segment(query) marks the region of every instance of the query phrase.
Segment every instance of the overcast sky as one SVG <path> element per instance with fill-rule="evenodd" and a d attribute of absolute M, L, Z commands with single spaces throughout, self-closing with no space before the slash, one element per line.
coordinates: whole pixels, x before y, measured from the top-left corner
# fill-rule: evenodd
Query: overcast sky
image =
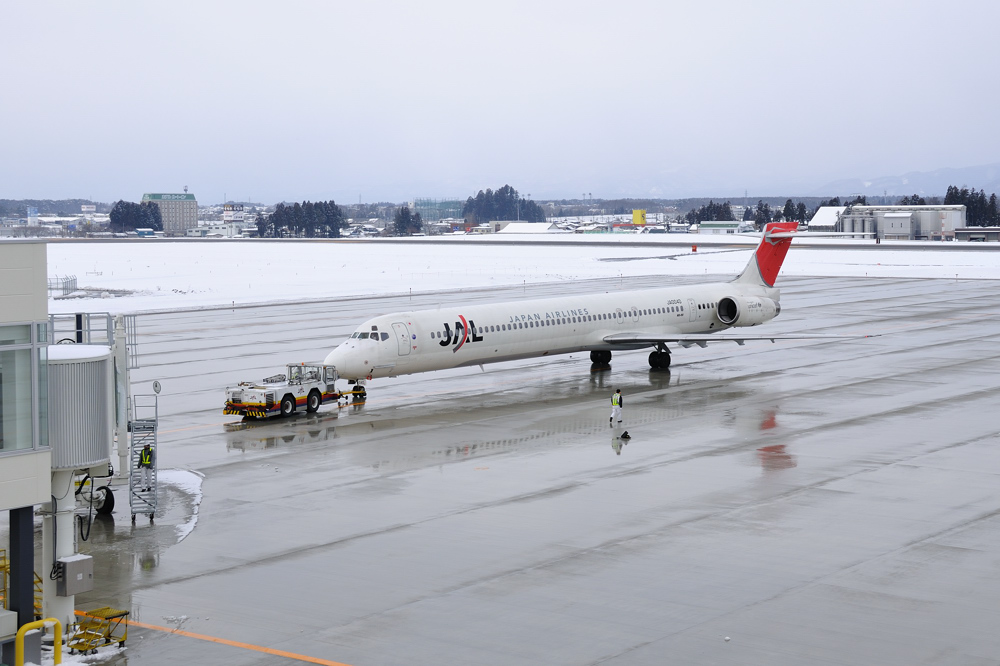
<path fill-rule="evenodd" d="M 295 2 L 27 2 L 5 0 L 0 6 L 3 37 L 0 59 L 0 198 L 83 198 L 138 201 L 144 192 L 178 192 L 186 184 L 201 202 L 337 199 L 338 203 L 457 196 L 508 183 L 533 198 L 726 196 L 802 195 L 838 178 L 878 176 L 999 162 L 997 31 L 1000 3 L 955 1 L 619 2 Z"/>

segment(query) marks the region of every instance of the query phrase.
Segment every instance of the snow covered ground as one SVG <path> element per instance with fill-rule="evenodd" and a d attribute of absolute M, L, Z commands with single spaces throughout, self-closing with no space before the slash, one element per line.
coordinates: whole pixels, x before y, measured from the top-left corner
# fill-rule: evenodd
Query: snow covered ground
<path fill-rule="evenodd" d="M 675 276 L 737 274 L 745 265 L 758 239 L 751 236 L 689 236 L 684 246 L 657 246 L 663 236 L 635 235 L 555 235 L 540 242 L 538 236 L 524 237 L 533 244 L 517 243 L 517 237 L 451 237 L 444 243 L 416 237 L 405 242 L 300 242 L 296 241 L 178 242 L 163 241 L 50 243 L 48 247 L 48 275 L 76 275 L 79 286 L 98 290 L 127 290 L 130 294 L 118 297 L 50 300 L 50 313 L 87 311 L 136 312 L 156 310 L 382 294 L 435 291 L 566 280 L 664 274 Z M 1000 249 L 985 245 L 981 251 L 961 251 L 959 244 L 886 242 L 871 250 L 869 241 L 855 241 L 860 249 L 792 247 L 781 271 L 784 276 L 851 276 L 974 279 L 1000 279 Z M 695 253 L 689 244 L 699 245 Z"/>

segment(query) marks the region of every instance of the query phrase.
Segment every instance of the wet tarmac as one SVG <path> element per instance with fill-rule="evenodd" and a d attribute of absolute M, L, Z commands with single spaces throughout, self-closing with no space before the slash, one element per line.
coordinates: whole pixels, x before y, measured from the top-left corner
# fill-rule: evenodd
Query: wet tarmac
<path fill-rule="evenodd" d="M 356 666 L 394 664 L 996 664 L 1000 649 L 1000 418 L 1000 297 L 995 282 L 930 280 L 782 279 L 782 313 L 766 331 L 882 335 L 869 339 L 748 344 L 674 350 L 672 371 L 649 371 L 645 352 L 616 353 L 610 368 L 594 369 L 584 354 L 374 381 L 367 403 L 246 427 L 221 414 L 224 385 L 271 374 L 287 361 L 317 359 L 372 314 L 470 300 L 485 301 L 594 290 L 595 284 L 577 283 L 477 292 L 139 316 L 140 368 L 134 375 L 136 393 L 162 382 L 159 468 L 185 470 L 165 476 L 156 522 L 131 524 L 125 507 L 98 524 L 80 549 L 96 557 L 96 590 L 77 598 L 79 609 L 107 605 L 131 609 L 135 621 Z M 134 628 L 125 651 L 103 662 L 116 664 L 295 664 L 295 659 L 157 630 Z M 610 395 L 616 387 L 624 393 L 624 424 L 609 427 Z M 624 280 L 623 287 L 655 283 Z"/>

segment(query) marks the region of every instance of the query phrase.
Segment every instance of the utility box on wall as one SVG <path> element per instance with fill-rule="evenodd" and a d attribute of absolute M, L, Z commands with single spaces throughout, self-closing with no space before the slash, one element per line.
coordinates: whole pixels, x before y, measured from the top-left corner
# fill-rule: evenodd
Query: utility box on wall
<path fill-rule="evenodd" d="M 63 557 L 58 560 L 61 566 L 62 573 L 57 582 L 57 596 L 71 596 L 93 590 L 93 560 L 91 556 L 78 554 L 73 556 Z"/>

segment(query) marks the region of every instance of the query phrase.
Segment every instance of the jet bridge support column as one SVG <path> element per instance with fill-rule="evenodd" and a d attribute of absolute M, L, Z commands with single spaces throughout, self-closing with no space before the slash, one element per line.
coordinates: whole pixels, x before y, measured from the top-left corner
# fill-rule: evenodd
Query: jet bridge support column
<path fill-rule="evenodd" d="M 114 319 L 114 355 L 115 377 L 115 436 L 118 458 L 117 479 L 129 479 L 129 460 L 130 456 L 128 432 L 128 426 L 130 419 L 130 406 L 129 399 L 130 393 L 129 364 L 125 323 L 122 315 L 116 315 Z"/>
<path fill-rule="evenodd" d="M 57 618 L 66 627 L 74 623 L 75 595 L 59 596 L 57 592 L 59 573 L 57 562 L 61 558 L 73 556 L 76 552 L 74 521 L 76 501 L 74 479 L 74 472 L 70 470 L 53 470 L 51 479 L 54 502 L 43 506 L 43 519 L 41 565 L 38 573 L 42 579 L 43 615 Z"/>

